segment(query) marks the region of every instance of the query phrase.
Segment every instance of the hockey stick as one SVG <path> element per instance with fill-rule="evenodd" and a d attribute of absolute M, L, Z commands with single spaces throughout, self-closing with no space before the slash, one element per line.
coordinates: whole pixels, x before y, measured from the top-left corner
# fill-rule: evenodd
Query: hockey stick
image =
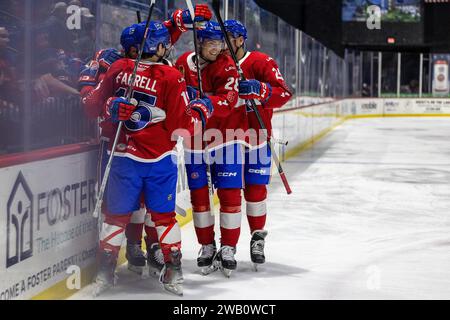
<path fill-rule="evenodd" d="M 139 10 L 137 11 L 136 12 L 138 24 L 142 22 L 141 13 Z"/>
<path fill-rule="evenodd" d="M 203 99 L 204 95 L 202 84 L 202 79 L 200 67 L 199 62 L 199 52 L 197 40 L 197 34 L 195 24 L 195 11 L 191 0 L 186 0 L 187 5 L 190 13 L 193 24 L 192 26 L 195 56 L 197 73 L 198 85 L 200 96 Z M 208 188 L 209 202 L 210 207 L 211 215 L 214 215 L 215 211 L 214 206 L 214 199 L 213 201 L 214 193 L 214 189 L 212 181 L 211 167 L 210 162 L 208 147 L 206 141 L 204 141 L 203 146 L 205 150 L 206 171 Z"/>
<path fill-rule="evenodd" d="M 278 139 L 272 136 L 271 138 L 272 142 L 280 145 L 286 146 L 288 145 L 288 141 L 286 140 Z"/>
<path fill-rule="evenodd" d="M 267 137 L 267 128 L 258 110 L 255 101 L 249 98 L 250 106 L 254 111 L 258 121 L 261 129 L 266 135 L 266 140 L 271 151 L 272 157 L 277 168 L 281 179 L 286 190 L 287 194 L 291 194 L 292 192 L 283 169 L 279 160 L 278 156 L 277 156 L 273 147 L 272 140 Z M 239 74 L 242 81 L 246 80 L 235 52 L 233 50 L 229 39 L 227 35 L 223 21 L 220 14 L 220 0 L 213 0 L 213 10 L 223 33 L 228 48 L 234 61 Z"/>
<path fill-rule="evenodd" d="M 104 193 L 109 176 L 113 158 L 120 134 L 123 123 L 121 120 L 118 125 L 111 151 L 102 181 L 98 195 L 93 215 L 94 218 L 98 218 L 101 208 L 103 200 Z M 133 91 L 133 85 L 135 81 L 137 73 L 138 66 L 142 58 L 143 49 L 145 44 L 146 39 L 148 35 L 150 21 L 153 9 L 155 4 L 155 0 L 151 0 L 151 3 L 149 9 L 149 14 L 146 23 L 144 35 L 139 50 L 137 59 L 135 61 L 134 69 L 129 81 L 127 90 L 126 95 L 126 100 L 130 102 Z"/>

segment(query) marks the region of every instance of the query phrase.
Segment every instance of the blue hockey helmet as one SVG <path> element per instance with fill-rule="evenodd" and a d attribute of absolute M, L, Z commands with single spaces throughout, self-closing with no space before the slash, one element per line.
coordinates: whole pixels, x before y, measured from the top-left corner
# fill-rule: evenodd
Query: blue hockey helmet
<path fill-rule="evenodd" d="M 135 47 L 138 48 L 140 44 L 140 42 L 138 42 L 137 36 L 137 32 L 136 32 L 138 25 L 134 24 L 130 26 L 125 28 L 122 32 L 120 41 L 122 46 L 127 53 L 129 51 L 131 47 Z"/>
<path fill-rule="evenodd" d="M 231 20 L 226 20 L 224 23 L 225 29 L 227 33 L 231 33 L 234 38 L 236 38 L 242 35 L 245 41 L 247 38 L 247 31 L 246 27 L 239 21 L 237 20 L 233 20 L 229 19 Z"/>
<path fill-rule="evenodd" d="M 223 41 L 224 40 L 224 36 L 218 23 L 213 21 L 209 21 L 207 22 L 202 24 L 198 27 L 197 34 L 197 39 L 202 42 L 202 41 L 207 40 L 219 40 Z"/>
<path fill-rule="evenodd" d="M 165 25 L 159 22 L 151 21 L 149 25 L 149 32 L 143 49 L 143 53 L 150 54 L 155 54 L 160 43 L 164 45 L 166 48 L 170 48 L 171 44 L 171 40 L 169 31 Z M 139 46 L 144 36 L 145 30 L 145 23 L 139 23 L 136 28 L 136 40 L 138 40 Z"/>

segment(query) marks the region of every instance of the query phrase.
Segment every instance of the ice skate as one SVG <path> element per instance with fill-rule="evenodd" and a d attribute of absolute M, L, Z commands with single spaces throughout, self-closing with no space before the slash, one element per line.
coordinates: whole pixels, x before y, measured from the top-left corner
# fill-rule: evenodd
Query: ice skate
<path fill-rule="evenodd" d="M 164 289 L 172 293 L 180 296 L 183 295 L 183 275 L 181 265 L 181 253 L 178 248 L 172 246 L 170 256 L 170 261 L 165 263 L 160 275 L 160 281 L 163 285 Z"/>
<path fill-rule="evenodd" d="M 207 275 L 217 270 L 217 268 L 214 264 L 213 262 L 217 252 L 215 240 L 213 243 L 206 245 L 202 245 L 201 249 L 200 247 L 199 255 L 197 259 L 197 266 L 200 268 L 203 275 Z"/>
<path fill-rule="evenodd" d="M 134 243 L 127 242 L 126 251 L 126 258 L 128 261 L 128 269 L 140 275 L 143 275 L 143 272 L 146 265 L 146 258 L 144 253 L 141 248 L 141 242 L 139 241 L 140 242 Z"/>
<path fill-rule="evenodd" d="M 149 247 L 151 248 L 147 248 L 147 264 L 148 274 L 152 276 L 157 277 L 159 276 L 164 266 L 164 259 L 162 251 L 159 245 L 159 243 L 154 243 Z"/>
<path fill-rule="evenodd" d="M 250 243 L 250 248 L 251 260 L 253 263 L 253 267 L 254 271 L 258 271 L 258 265 L 265 263 L 265 256 L 264 254 L 265 238 L 269 232 L 265 230 L 256 230 L 252 233 L 252 237 Z"/>
<path fill-rule="evenodd" d="M 98 270 L 93 286 L 93 290 L 92 294 L 94 298 L 97 297 L 105 291 L 108 290 L 116 285 L 117 279 L 115 272 L 116 263 L 117 259 L 112 252 L 102 252 L 100 257 Z"/>
<path fill-rule="evenodd" d="M 216 266 L 221 270 L 224 275 L 228 278 L 231 276 L 232 271 L 236 269 L 237 265 L 237 263 L 234 257 L 234 256 L 236 252 L 236 248 L 235 247 L 227 246 L 222 246 L 218 252 L 215 261 Z"/>

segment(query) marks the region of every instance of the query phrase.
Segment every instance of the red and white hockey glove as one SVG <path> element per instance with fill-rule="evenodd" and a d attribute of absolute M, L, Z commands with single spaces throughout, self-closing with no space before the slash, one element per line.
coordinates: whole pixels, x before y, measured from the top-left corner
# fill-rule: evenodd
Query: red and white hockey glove
<path fill-rule="evenodd" d="M 120 121 L 125 121 L 129 120 L 132 114 L 136 110 L 137 101 L 133 99 L 130 103 L 123 97 L 112 97 L 107 100 L 106 105 L 106 113 L 110 118 L 113 123 L 116 123 Z"/>
<path fill-rule="evenodd" d="M 214 108 L 209 98 L 203 97 L 205 98 L 200 99 L 196 99 L 190 102 L 190 106 L 191 110 L 196 112 L 196 118 L 202 122 L 202 127 L 205 128 L 207 121 L 211 116 L 213 112 Z"/>
<path fill-rule="evenodd" d="M 268 83 L 261 82 L 257 80 L 252 79 L 252 80 L 239 81 L 239 97 L 247 100 L 252 99 L 256 99 L 264 103 L 269 99 L 272 93 L 272 86 Z"/>
<path fill-rule="evenodd" d="M 192 29 L 192 25 L 193 23 L 189 9 L 184 10 L 178 9 L 172 15 L 171 19 L 172 25 L 177 26 L 178 29 L 183 32 Z M 212 17 L 212 13 L 209 8 L 207 4 L 199 4 L 195 6 L 195 22 L 209 21 Z"/>

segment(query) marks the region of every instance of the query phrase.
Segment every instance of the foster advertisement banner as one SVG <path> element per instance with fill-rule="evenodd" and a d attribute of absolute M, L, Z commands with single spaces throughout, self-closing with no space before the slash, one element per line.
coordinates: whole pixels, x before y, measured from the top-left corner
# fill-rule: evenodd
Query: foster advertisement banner
<path fill-rule="evenodd" d="M 91 215 L 95 205 L 97 152 L 91 151 L 83 153 L 8 167 L 0 169 L 1 182 L 0 189 L 0 299 L 27 299 L 69 276 L 66 270 L 71 266 L 74 271 L 94 263 L 97 240 L 97 222 Z"/>

